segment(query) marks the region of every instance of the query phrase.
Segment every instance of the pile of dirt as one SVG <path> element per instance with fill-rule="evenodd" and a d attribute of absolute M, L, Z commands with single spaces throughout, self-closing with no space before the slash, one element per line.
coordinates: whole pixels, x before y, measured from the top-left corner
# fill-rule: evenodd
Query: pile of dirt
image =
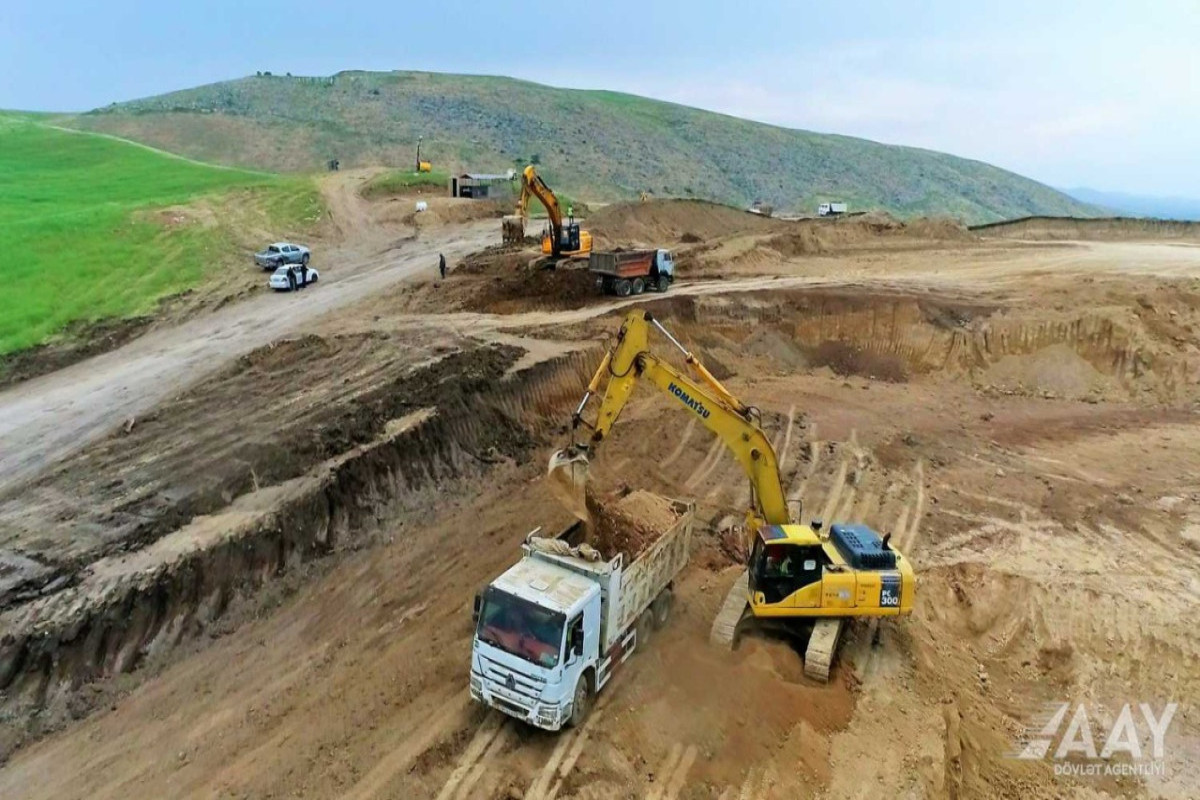
<path fill-rule="evenodd" d="M 782 257 L 787 258 L 824 253 L 827 249 L 825 242 L 820 237 L 816 228 L 811 225 L 803 225 L 795 231 L 774 236 L 766 241 L 766 246 L 778 252 Z"/>
<path fill-rule="evenodd" d="M 1200 222 L 1128 218 L 1123 217 L 1092 219 L 1065 217 L 1027 217 L 1018 219 L 973 226 L 970 230 L 981 235 L 1039 241 L 1096 240 L 1172 240 L 1195 241 L 1200 240 Z"/>
<path fill-rule="evenodd" d="M 483 250 L 469 254 L 456 265 L 454 270 L 457 275 L 478 275 L 516 272 L 524 269 L 528 266 L 530 255 L 522 245 L 510 244 L 491 245 Z"/>
<path fill-rule="evenodd" d="M 913 237 L 937 240 L 963 240 L 975 238 L 969 229 L 959 220 L 949 217 L 923 217 L 910 220 L 906 223 L 906 232 Z"/>
<path fill-rule="evenodd" d="M 589 217 L 586 226 L 597 239 L 599 247 L 609 248 L 619 245 L 662 246 L 669 243 L 691 242 L 747 233 L 761 234 L 785 230 L 789 223 L 746 212 L 735 208 L 697 200 L 666 200 L 641 203 L 624 203 L 607 206 Z"/>
<path fill-rule="evenodd" d="M 678 518 L 678 514 L 669 499 L 645 490 L 636 490 L 615 501 L 598 499 L 592 492 L 588 492 L 587 503 L 590 516 L 588 542 L 609 559 L 620 553 L 626 563 L 630 563 L 672 526 Z"/>
<path fill-rule="evenodd" d="M 410 210 L 401 220 L 420 228 L 438 227 L 444 225 L 465 223 L 483 219 L 503 217 L 509 210 L 507 206 L 497 201 L 454 198 L 436 198 L 426 201 L 428 207 L 423 211 Z"/>
<path fill-rule="evenodd" d="M 101 320 L 96 322 L 78 323 L 69 326 L 58 340 L 0 356 L 0 389 L 61 369 L 88 358 L 117 348 L 145 332 L 154 320 L 150 315 L 129 318 Z"/>
<path fill-rule="evenodd" d="M 882 241 L 901 243 L 906 240 L 961 242 L 975 238 L 961 222 L 948 217 L 920 218 L 904 222 L 885 212 L 874 211 L 856 215 L 832 219 L 808 219 L 789 223 L 783 231 L 758 242 L 756 246 L 737 255 L 737 260 L 745 266 L 765 256 L 764 264 L 770 264 L 778 257 L 789 259 L 806 256 L 845 252 L 874 245 Z"/>
<path fill-rule="evenodd" d="M 1006 391 L 1039 393 L 1074 399 L 1083 398 L 1092 393 L 1103 391 L 1110 386 L 1112 381 L 1065 343 L 1059 343 L 1041 349 L 1029 355 L 1006 355 L 990 366 L 983 374 L 982 380 L 987 384 Z"/>

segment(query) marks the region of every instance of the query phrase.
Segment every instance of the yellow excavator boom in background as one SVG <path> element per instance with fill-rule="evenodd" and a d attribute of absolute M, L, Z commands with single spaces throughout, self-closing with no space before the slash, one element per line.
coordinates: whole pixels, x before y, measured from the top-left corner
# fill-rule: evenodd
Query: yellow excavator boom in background
<path fill-rule="evenodd" d="M 546 209 L 549 222 L 549 229 L 542 239 L 542 250 L 545 255 L 557 258 L 589 255 L 592 249 L 592 238 L 590 232 L 583 230 L 569 212 L 565 220 L 559 199 L 538 174 L 534 166 L 529 164 L 523 171 L 521 177 L 521 188 L 513 215 L 503 220 L 503 238 L 505 243 L 514 243 L 523 240 L 525 221 L 528 217 L 528 204 L 531 197 L 537 199 Z"/>
<path fill-rule="evenodd" d="M 789 510 L 775 451 L 759 423 L 758 410 L 741 402 L 647 311 L 628 313 L 612 348 L 605 355 L 573 417 L 572 431 L 589 426 L 590 437 L 553 454 L 549 472 L 550 484 L 573 509 L 582 509 L 590 458 L 616 422 L 640 379 L 646 378 L 721 439 L 748 476 L 752 492 L 746 513 L 747 529 L 752 538 L 748 570 L 731 595 L 723 614 L 736 614 L 731 620 L 717 619 L 712 638 L 732 647 L 745 623 L 810 633 L 804 668 L 810 676 L 826 681 L 844 620 L 854 616 L 881 617 L 911 613 L 915 594 L 915 578 L 909 561 L 866 525 L 835 524 L 826 529 L 819 519 L 803 526 Z M 650 328 L 657 328 L 681 353 L 691 373 L 684 373 L 649 350 Z M 595 423 L 587 423 L 583 416 L 590 399 L 603 391 Z"/>

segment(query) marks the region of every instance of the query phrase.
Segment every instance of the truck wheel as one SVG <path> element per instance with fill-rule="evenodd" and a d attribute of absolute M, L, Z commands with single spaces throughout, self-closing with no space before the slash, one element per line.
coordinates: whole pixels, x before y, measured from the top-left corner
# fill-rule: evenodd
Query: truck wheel
<path fill-rule="evenodd" d="M 651 605 L 654 626 L 656 630 L 660 630 L 665 627 L 669 620 L 673 601 L 673 595 L 669 589 L 665 589 L 658 596 Z"/>
<path fill-rule="evenodd" d="M 580 678 L 575 690 L 572 705 L 572 711 L 566 725 L 574 728 L 582 725 L 590 711 L 592 700 L 589 676 L 585 674 Z"/>
<path fill-rule="evenodd" d="M 632 283 L 632 294 L 639 295 L 643 293 L 645 286 L 643 279 L 639 278 L 635 278 Z"/>
<path fill-rule="evenodd" d="M 653 615 L 648 608 L 640 615 L 636 624 L 636 645 L 639 649 L 648 644 L 654 629 Z"/>
<path fill-rule="evenodd" d="M 620 297 L 628 297 L 632 291 L 632 287 L 629 281 L 624 279 L 619 279 L 614 284 L 614 290 L 616 295 Z"/>
<path fill-rule="evenodd" d="M 310 254 L 306 253 L 302 255 L 301 264 L 307 266 L 310 260 Z"/>
<path fill-rule="evenodd" d="M 665 276 L 660 276 L 657 282 L 657 288 L 658 292 L 663 293 L 667 292 L 671 281 L 669 277 L 664 275 Z"/>

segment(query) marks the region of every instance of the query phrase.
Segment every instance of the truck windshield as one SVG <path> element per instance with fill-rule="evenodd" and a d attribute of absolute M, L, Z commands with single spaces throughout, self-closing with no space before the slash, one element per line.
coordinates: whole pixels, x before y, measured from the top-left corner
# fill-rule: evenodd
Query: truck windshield
<path fill-rule="evenodd" d="M 480 640 L 537 665 L 548 668 L 556 666 L 559 661 L 566 615 L 542 607 L 489 586 L 484 595 L 476 634 Z"/>

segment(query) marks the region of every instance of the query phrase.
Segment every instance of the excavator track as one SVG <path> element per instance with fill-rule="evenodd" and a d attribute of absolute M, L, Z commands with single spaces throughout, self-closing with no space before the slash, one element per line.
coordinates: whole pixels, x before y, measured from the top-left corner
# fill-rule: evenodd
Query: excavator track
<path fill-rule="evenodd" d="M 748 571 L 744 570 L 731 587 L 712 625 L 710 632 L 710 643 L 731 651 L 736 644 L 739 623 L 747 611 Z"/>
<path fill-rule="evenodd" d="M 823 682 L 828 682 L 832 663 L 844 624 L 844 620 L 835 618 L 818 620 L 814 625 L 804 659 L 804 670 L 807 677 Z"/>

